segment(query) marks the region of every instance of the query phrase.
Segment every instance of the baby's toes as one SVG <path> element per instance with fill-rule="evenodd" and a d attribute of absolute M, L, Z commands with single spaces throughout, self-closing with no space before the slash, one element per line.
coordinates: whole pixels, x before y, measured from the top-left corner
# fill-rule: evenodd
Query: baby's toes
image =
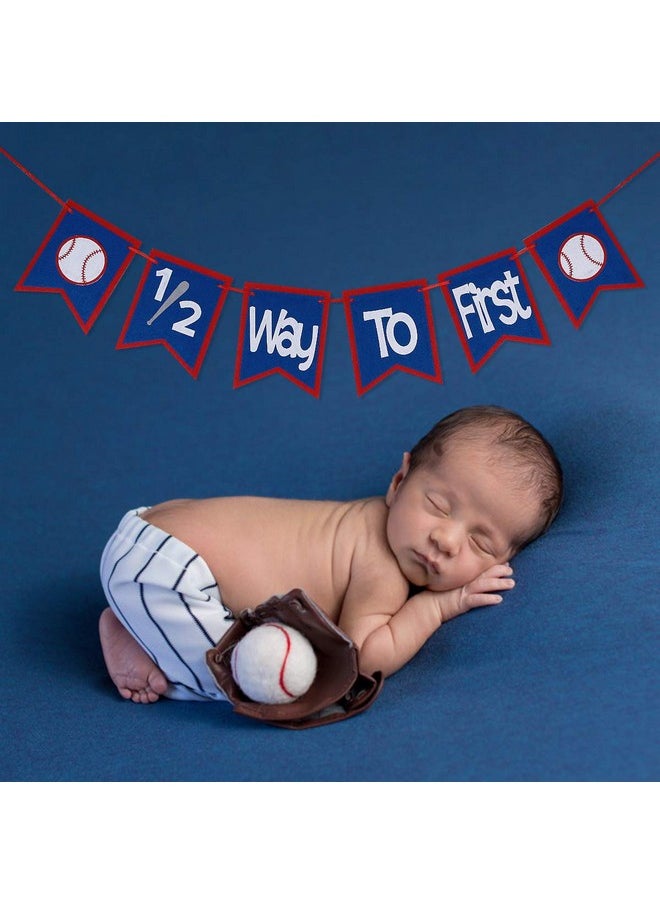
<path fill-rule="evenodd" d="M 153 669 L 148 676 L 148 688 L 151 693 L 155 694 L 155 699 L 164 694 L 167 690 L 168 686 L 168 682 L 164 674 L 158 669 Z M 155 702 L 154 700 L 149 702 Z"/>

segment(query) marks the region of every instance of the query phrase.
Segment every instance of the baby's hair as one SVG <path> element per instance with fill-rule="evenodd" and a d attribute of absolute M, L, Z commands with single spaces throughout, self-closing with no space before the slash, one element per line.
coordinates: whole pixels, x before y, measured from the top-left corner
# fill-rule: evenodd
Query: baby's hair
<path fill-rule="evenodd" d="M 415 445 L 410 454 L 410 471 L 429 463 L 432 456 L 441 458 L 448 441 L 455 438 L 477 438 L 487 432 L 492 439 L 494 451 L 510 451 L 525 468 L 528 485 L 538 493 L 542 516 L 538 528 L 531 536 L 521 539 L 517 549 L 521 549 L 546 532 L 558 514 L 563 496 L 563 477 L 561 465 L 551 445 L 536 428 L 518 414 L 498 406 L 477 405 L 460 409 L 442 419 Z"/>

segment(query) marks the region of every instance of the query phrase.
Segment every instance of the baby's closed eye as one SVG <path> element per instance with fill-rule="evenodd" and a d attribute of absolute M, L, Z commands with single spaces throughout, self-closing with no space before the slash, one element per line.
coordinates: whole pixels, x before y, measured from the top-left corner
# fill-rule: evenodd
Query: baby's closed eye
<path fill-rule="evenodd" d="M 426 497 L 431 509 L 436 513 L 446 517 L 450 515 L 450 507 L 447 501 L 437 496 L 428 495 Z"/>
<path fill-rule="evenodd" d="M 488 540 L 478 535 L 470 535 L 470 541 L 479 553 L 486 556 L 495 556 L 495 552 Z"/>

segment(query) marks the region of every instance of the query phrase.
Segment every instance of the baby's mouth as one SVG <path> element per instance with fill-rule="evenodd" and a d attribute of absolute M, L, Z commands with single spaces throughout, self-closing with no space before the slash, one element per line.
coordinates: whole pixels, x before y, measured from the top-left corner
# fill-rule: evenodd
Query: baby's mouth
<path fill-rule="evenodd" d="M 414 556 L 420 565 L 426 569 L 428 573 L 433 575 L 437 575 L 441 572 L 436 563 L 435 563 L 430 559 L 426 556 L 414 550 Z"/>

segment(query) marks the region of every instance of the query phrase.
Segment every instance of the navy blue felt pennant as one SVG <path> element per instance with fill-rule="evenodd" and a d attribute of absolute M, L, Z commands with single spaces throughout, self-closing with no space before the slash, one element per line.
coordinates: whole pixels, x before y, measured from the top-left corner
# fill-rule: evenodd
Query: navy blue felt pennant
<path fill-rule="evenodd" d="M 580 326 L 599 293 L 606 290 L 643 287 L 643 282 L 593 200 L 587 202 L 525 239 L 525 245 L 536 261 L 570 319 L 576 328 Z"/>
<path fill-rule="evenodd" d="M 67 201 L 16 286 L 17 291 L 41 292 L 61 294 L 84 333 L 88 333 L 123 275 L 135 252 L 140 246 L 141 242 L 72 201 Z"/>
<path fill-rule="evenodd" d="M 285 287 L 248 282 L 244 287 L 242 312 L 235 369 L 234 389 L 274 374 L 279 374 L 316 397 L 320 394 L 322 367 L 327 332 L 329 292 Z"/>
<path fill-rule="evenodd" d="M 117 343 L 117 348 L 124 349 L 158 344 L 164 346 L 183 367 L 194 377 L 198 376 L 231 283 L 230 277 L 154 249 L 148 254 L 148 260 Z"/>
<path fill-rule="evenodd" d="M 535 300 L 515 248 L 507 250 L 441 274 L 438 278 L 460 340 L 472 371 L 476 372 L 506 340 L 535 344 L 549 345 L 550 341 L 536 306 Z"/>
<path fill-rule="evenodd" d="M 442 382 L 440 364 L 426 279 L 373 287 L 344 292 L 343 298 L 358 394 L 362 395 L 395 371 L 401 371 L 436 382 Z"/>

